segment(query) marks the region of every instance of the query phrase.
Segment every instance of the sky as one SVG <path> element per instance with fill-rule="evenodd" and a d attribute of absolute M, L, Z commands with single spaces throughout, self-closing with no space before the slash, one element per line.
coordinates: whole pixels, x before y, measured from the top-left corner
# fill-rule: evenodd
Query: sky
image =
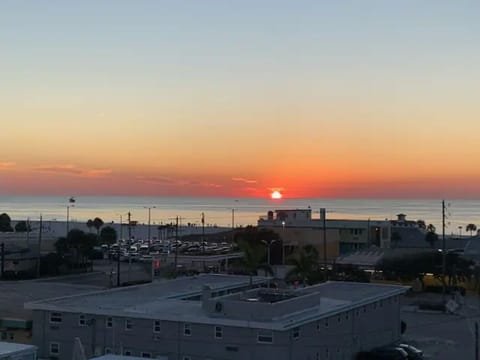
<path fill-rule="evenodd" d="M 37 1 L 7 0 L 0 2 L 0 194 L 57 195 L 134 195 L 264 197 L 278 189 L 286 197 L 377 198 L 480 198 L 480 169 L 475 161 L 480 157 L 480 107 L 477 99 L 480 81 L 480 1 L 285 1 L 281 0 L 101 1 Z"/>

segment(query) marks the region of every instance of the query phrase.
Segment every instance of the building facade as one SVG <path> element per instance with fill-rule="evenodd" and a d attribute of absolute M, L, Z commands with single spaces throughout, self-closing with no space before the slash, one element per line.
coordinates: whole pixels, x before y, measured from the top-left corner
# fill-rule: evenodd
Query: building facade
<path fill-rule="evenodd" d="M 112 353 L 130 356 L 176 360 L 263 360 L 267 359 L 290 360 L 352 359 L 357 352 L 397 341 L 400 336 L 400 298 L 407 288 L 397 286 L 331 282 L 298 289 L 281 289 L 249 288 L 248 277 L 219 275 L 204 275 L 191 278 L 186 278 L 88 294 L 30 303 L 26 305 L 33 310 L 33 342 L 39 348 L 40 358 L 71 359 L 75 337 L 80 339 L 88 356 Z M 260 286 L 266 279 L 254 278 L 254 286 Z"/>
<path fill-rule="evenodd" d="M 324 238 L 326 239 L 327 259 L 332 260 L 342 254 L 374 246 L 380 248 L 389 248 L 391 236 L 391 223 L 387 220 L 359 220 L 327 219 L 325 209 L 321 209 L 319 218 L 312 218 L 312 209 L 295 209 L 293 210 L 281 210 L 269 211 L 266 217 L 261 217 L 258 221 L 257 225 L 262 228 L 270 229 L 278 233 L 287 248 L 287 254 L 297 247 L 308 245 L 312 245 L 316 247 L 322 259 L 324 251 Z"/>

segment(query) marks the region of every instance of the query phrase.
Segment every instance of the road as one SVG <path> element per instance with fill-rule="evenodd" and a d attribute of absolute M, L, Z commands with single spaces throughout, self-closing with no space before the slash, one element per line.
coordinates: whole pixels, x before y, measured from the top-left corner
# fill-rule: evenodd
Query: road
<path fill-rule="evenodd" d="M 93 272 L 58 277 L 54 277 L 49 279 L 42 279 L 41 282 L 60 282 L 72 284 L 87 285 L 97 286 L 107 288 L 116 286 L 117 282 L 117 263 L 106 260 L 104 261 L 95 261 L 93 269 Z M 134 262 L 130 264 L 126 262 L 121 262 L 120 279 L 121 283 L 130 282 L 137 282 L 146 281 L 151 279 L 151 272 L 147 271 L 145 264 Z"/>
<path fill-rule="evenodd" d="M 459 359 L 466 360 L 470 359 L 475 360 L 475 333 L 474 329 L 476 320 L 480 322 L 479 299 L 473 296 L 464 297 L 465 303 L 459 310 L 457 314 L 447 314 L 436 312 L 415 312 L 411 311 L 405 307 L 402 310 L 401 317 L 407 324 L 407 329 L 403 336 L 405 341 L 416 346 L 424 351 L 426 359 L 444 360 Z"/>

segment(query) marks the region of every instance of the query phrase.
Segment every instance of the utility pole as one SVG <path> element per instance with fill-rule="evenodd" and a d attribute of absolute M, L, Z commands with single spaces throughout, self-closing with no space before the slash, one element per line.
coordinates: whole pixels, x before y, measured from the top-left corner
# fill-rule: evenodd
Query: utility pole
<path fill-rule="evenodd" d="M 30 248 L 29 237 L 30 233 L 29 235 L 30 229 L 30 222 L 29 217 L 27 217 L 26 226 L 27 230 L 26 234 L 26 238 L 27 248 Z"/>
<path fill-rule="evenodd" d="M 475 360 L 479 360 L 479 329 L 478 322 L 475 322 Z"/>
<path fill-rule="evenodd" d="M 201 216 L 202 230 L 202 252 L 205 253 L 205 216 L 203 212 L 202 212 Z"/>
<path fill-rule="evenodd" d="M 147 209 L 148 209 L 148 230 L 147 228 L 148 234 L 148 239 L 146 240 L 150 241 L 151 232 L 150 228 L 151 224 L 151 209 L 153 208 L 157 208 L 154 206 L 150 206 L 152 207 L 143 207 Z"/>
<path fill-rule="evenodd" d="M 5 264 L 5 245 L 6 244 L 2 243 L 0 245 L 0 259 L 1 263 L 0 274 L 0 279 L 2 279 L 4 278 Z"/>
<path fill-rule="evenodd" d="M 178 230 L 179 218 L 180 217 L 176 216 L 175 235 L 175 255 L 174 259 L 175 271 L 175 278 L 177 274 L 178 256 Z"/>
<path fill-rule="evenodd" d="M 66 237 L 68 237 L 69 229 L 69 213 L 70 207 L 74 207 L 74 205 L 76 201 L 74 197 L 72 195 L 69 200 L 69 204 L 67 204 L 67 214 L 66 231 Z"/>
<path fill-rule="evenodd" d="M 66 227 L 66 237 L 68 237 L 69 229 L 69 205 L 67 205 L 67 212 Z"/>
<path fill-rule="evenodd" d="M 120 270 L 121 272 L 120 263 L 120 257 L 121 249 L 120 244 L 117 248 L 117 287 L 120 287 L 121 283 L 120 282 Z"/>
<path fill-rule="evenodd" d="M 324 273 L 324 277 L 325 281 L 328 281 L 328 277 L 327 258 L 327 243 L 326 236 L 327 238 L 326 223 L 326 211 L 324 207 L 320 210 L 323 223 L 323 253 Z"/>
<path fill-rule="evenodd" d="M 446 247 L 445 230 L 446 226 L 445 225 L 445 221 L 446 217 L 445 212 L 445 200 L 442 200 L 442 282 L 443 290 L 442 288 L 443 299 L 445 302 L 446 290 L 446 277 L 445 279 L 446 273 Z"/>
<path fill-rule="evenodd" d="M 202 230 L 202 248 L 203 266 L 203 271 L 206 272 L 205 253 L 205 216 L 203 212 L 202 212 L 201 216 Z"/>
<path fill-rule="evenodd" d="M 122 215 L 120 215 L 120 236 L 119 240 L 124 240 L 123 239 L 123 226 Z M 120 245 L 120 241 L 119 242 Z"/>
<path fill-rule="evenodd" d="M 128 233 L 129 239 L 128 237 L 128 242 L 127 242 L 130 247 L 131 243 L 131 214 L 129 210 L 128 215 Z"/>
<path fill-rule="evenodd" d="M 37 278 L 40 278 L 40 274 L 41 258 L 41 250 L 42 234 L 43 226 L 42 215 L 40 215 L 39 229 L 38 242 L 38 247 L 37 266 Z"/>

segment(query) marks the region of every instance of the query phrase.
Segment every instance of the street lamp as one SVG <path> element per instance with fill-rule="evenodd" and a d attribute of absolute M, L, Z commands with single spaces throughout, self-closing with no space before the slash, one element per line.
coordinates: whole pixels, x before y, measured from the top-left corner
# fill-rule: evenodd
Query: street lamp
<path fill-rule="evenodd" d="M 267 247 L 267 263 L 270 268 L 270 253 L 271 245 L 276 242 L 277 242 L 277 240 L 273 240 L 265 241 L 267 240 L 262 240 L 262 241 Z M 270 288 L 270 277 L 268 277 L 267 282 L 267 288 Z"/>
<path fill-rule="evenodd" d="M 66 229 L 66 237 L 68 237 L 69 229 L 69 217 L 70 207 L 74 207 L 74 205 L 76 201 L 74 197 L 73 196 L 69 198 L 69 201 L 66 207 L 67 214 Z"/>
<path fill-rule="evenodd" d="M 286 258 L 285 260 L 286 253 L 285 248 L 285 221 L 282 221 L 282 262 L 284 266 L 286 262 L 285 263 Z"/>
<path fill-rule="evenodd" d="M 147 227 L 148 233 L 148 241 L 150 241 L 150 233 L 151 217 L 151 210 L 152 208 L 156 208 L 156 206 L 152 206 L 150 207 L 145 207 L 143 208 L 148 209 L 148 229 Z"/>

